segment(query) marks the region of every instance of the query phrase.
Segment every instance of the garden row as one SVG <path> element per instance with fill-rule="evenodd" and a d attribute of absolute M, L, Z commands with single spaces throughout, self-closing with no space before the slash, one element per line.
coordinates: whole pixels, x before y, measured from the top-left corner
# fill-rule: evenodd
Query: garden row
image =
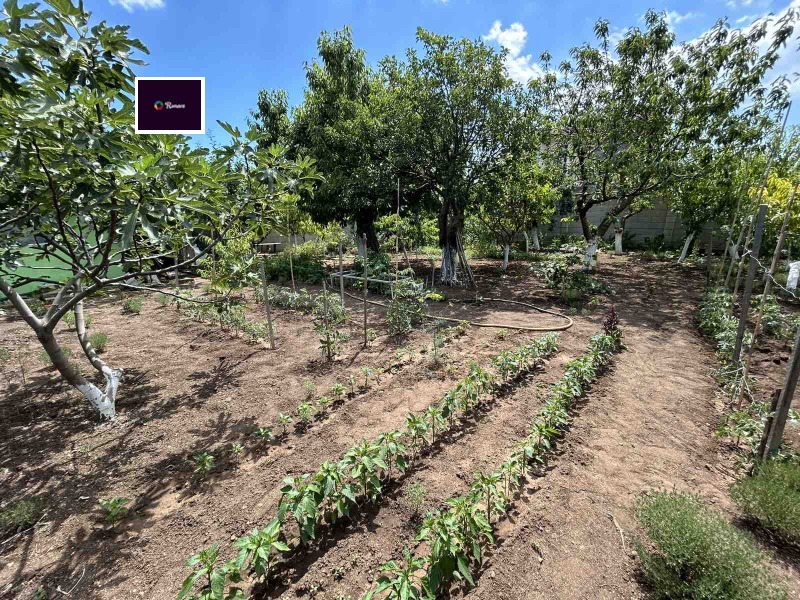
<path fill-rule="evenodd" d="M 558 436 L 563 434 L 570 421 L 570 411 L 576 401 L 621 347 L 621 333 L 612 314 L 604 325 L 604 332 L 591 337 L 586 354 L 566 364 L 564 376 L 553 386 L 548 400 L 532 421 L 528 436 L 516 443 L 508 459 L 494 472 L 475 474 L 469 493 L 449 499 L 446 508 L 426 514 L 417 537 L 427 552 L 422 556 L 414 556 L 407 547 L 403 552 L 403 562 L 391 561 L 381 566 L 382 576 L 378 579 L 376 588 L 364 596 L 366 600 L 383 593 L 386 599 L 432 598 L 447 593 L 455 580 L 475 586 L 475 574 L 480 570 L 486 548 L 494 545 L 492 517 L 507 515 L 522 481 L 527 475 L 531 466 L 542 464 Z"/>
<path fill-rule="evenodd" d="M 235 559 L 218 566 L 219 546 L 215 545 L 192 557 L 187 564 L 196 569 L 184 582 L 178 598 L 234 598 L 238 588 L 228 589 L 230 584 L 239 583 L 244 572 L 249 571 L 258 579 L 265 581 L 282 559 L 287 559 L 292 552 L 301 553 L 318 535 L 320 526 L 332 527 L 343 518 L 350 517 L 362 506 L 379 504 L 388 485 L 397 481 L 410 471 L 424 449 L 444 440 L 445 434 L 455 432 L 460 424 L 477 413 L 482 403 L 494 396 L 497 391 L 506 391 L 557 349 L 558 334 L 549 334 L 511 351 L 504 352 L 493 360 L 494 372 L 473 364 L 468 375 L 424 411 L 409 414 L 404 429 L 381 433 L 374 442 L 363 440 L 344 453 L 340 461 L 325 461 L 316 473 L 284 478 L 277 516 L 262 528 L 257 528 L 236 543 L 239 553 Z"/>

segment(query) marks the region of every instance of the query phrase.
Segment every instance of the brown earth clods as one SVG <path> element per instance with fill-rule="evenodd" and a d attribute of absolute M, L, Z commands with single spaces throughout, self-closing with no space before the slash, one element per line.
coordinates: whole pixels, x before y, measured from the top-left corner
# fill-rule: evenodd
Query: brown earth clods
<path fill-rule="evenodd" d="M 232 556 L 231 541 L 275 516 L 282 478 L 314 471 L 325 459 L 336 459 L 355 442 L 401 426 L 408 412 L 423 409 L 465 374 L 471 360 L 485 366 L 498 353 L 531 339 L 531 333 L 473 327 L 447 344 L 441 365 L 432 364 L 430 331 L 418 330 L 402 341 L 387 337 L 382 308 L 370 307 L 369 320 L 379 336 L 366 350 L 360 346 L 360 303 L 349 300 L 351 340 L 333 364 L 322 360 L 309 315 L 276 309 L 277 351 L 215 326 L 192 322 L 148 297 L 141 315 L 122 315 L 120 297 L 108 296 L 90 303 L 91 330 L 106 332 L 110 339 L 106 361 L 126 371 L 115 422 L 99 425 L 81 399 L 38 361 L 39 349 L 23 322 L 9 315 L 0 322 L 0 345 L 27 355 L 26 387 L 13 362 L 0 389 L 0 507 L 23 498 L 44 497 L 47 512 L 35 527 L 0 543 L 0 598 L 31 598 L 40 586 L 53 598 L 174 598 L 188 572 L 184 560 L 204 547 L 219 541 L 226 557 Z M 497 525 L 498 546 L 490 552 L 471 597 L 483 599 L 546 598 L 642 598 L 648 591 L 640 581 L 633 543 L 639 533 L 632 511 L 637 495 L 658 488 L 688 490 L 736 518 L 727 490 L 737 474 L 730 449 L 713 436 L 724 411 L 712 373 L 718 364 L 708 343 L 696 331 L 694 317 L 705 280 L 700 273 L 661 262 L 603 256 L 599 276 L 614 292 L 602 304 L 615 303 L 627 347 L 580 402 L 572 426 L 541 476 L 528 481 L 510 516 Z M 420 482 L 426 490 L 425 510 L 468 488 L 473 473 L 499 465 L 526 427 L 568 361 L 584 352 L 589 337 L 600 329 L 604 308 L 574 316 L 575 326 L 562 334 L 558 353 L 456 435 L 428 451 L 377 507 L 361 512 L 306 553 L 291 560 L 268 589 L 256 589 L 257 597 L 358 598 L 370 588 L 381 564 L 414 543 L 415 521 L 405 494 L 411 484 Z M 566 311 L 523 262 L 515 264 L 501 278 L 495 261 L 476 261 L 481 295 L 531 301 L 541 307 Z M 338 380 L 347 386 L 350 373 L 359 381 L 357 390 L 304 431 L 292 424 L 284 437 L 276 423 L 278 413 L 292 413 L 306 395 L 305 381 L 314 383 L 316 397 L 327 394 Z M 522 325 L 555 325 L 561 320 L 517 305 L 443 303 L 430 308 L 443 316 Z M 785 368 L 784 348 L 757 360 L 755 372 L 767 396 Z M 773 555 L 776 573 L 788 580 L 791 597 L 800 597 L 797 556 L 765 546 Z M 116 527 L 105 525 L 97 507 L 99 498 L 130 497 L 131 514 Z M 191 457 L 205 450 L 216 456 L 215 468 L 203 482 L 193 478 Z M 62 323 L 57 334 L 79 360 L 76 334 Z M 260 445 L 252 433 L 260 426 L 273 426 L 278 439 Z M 361 367 L 379 370 L 364 389 Z M 246 448 L 238 459 L 229 450 L 235 442 Z M 467 299 L 473 292 L 450 292 Z"/>

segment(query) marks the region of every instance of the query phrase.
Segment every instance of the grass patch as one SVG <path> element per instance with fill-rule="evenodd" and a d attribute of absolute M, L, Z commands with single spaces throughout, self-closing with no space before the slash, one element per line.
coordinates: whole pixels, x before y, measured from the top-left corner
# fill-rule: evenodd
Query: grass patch
<path fill-rule="evenodd" d="M 91 335 L 89 339 L 92 346 L 98 353 L 102 353 L 106 350 L 108 342 L 108 335 L 102 332 L 98 332 Z"/>
<path fill-rule="evenodd" d="M 650 538 L 652 549 L 638 542 L 637 549 L 645 574 L 658 598 L 710 600 L 774 600 L 787 598 L 785 589 L 771 579 L 760 551 L 748 535 L 736 529 L 721 515 L 706 508 L 692 495 L 680 493 L 659 492 L 637 499 L 636 515 Z"/>
<path fill-rule="evenodd" d="M 122 312 L 125 314 L 140 314 L 142 309 L 143 303 L 142 299 L 139 297 L 130 297 L 125 300 L 122 305 Z"/>
<path fill-rule="evenodd" d="M 796 543 L 800 541 L 800 464 L 788 461 L 770 461 L 757 466 L 752 477 L 747 477 L 737 482 L 731 489 L 731 495 L 734 501 L 747 516 L 785 540 Z"/>
<path fill-rule="evenodd" d="M 0 538 L 26 529 L 32 526 L 40 519 L 44 512 L 46 506 L 46 502 L 44 498 L 36 497 L 21 500 L 11 504 L 0 511 Z"/>

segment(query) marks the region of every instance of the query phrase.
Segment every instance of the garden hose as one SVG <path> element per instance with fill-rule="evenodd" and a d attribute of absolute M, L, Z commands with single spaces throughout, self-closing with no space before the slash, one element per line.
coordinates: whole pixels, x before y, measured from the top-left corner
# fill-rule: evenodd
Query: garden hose
<path fill-rule="evenodd" d="M 457 323 L 466 322 L 475 327 L 497 328 L 536 332 L 563 331 L 568 329 L 573 326 L 574 322 L 569 316 L 547 309 L 541 308 L 529 303 L 520 301 L 495 298 L 479 298 L 483 302 L 498 302 L 514 304 L 531 308 L 537 311 L 553 315 L 566 320 L 567 324 L 547 327 L 535 327 L 505 324 L 482 323 L 447 317 L 432 315 L 426 313 L 422 316 L 429 319 L 455 322 Z M 371 300 L 366 300 L 367 303 L 385 308 L 390 308 L 384 303 Z M 345 296 L 364 302 L 364 298 L 345 292 Z M 463 300 L 454 300 L 451 302 L 466 302 Z M 467 302 L 474 302 L 472 299 Z"/>

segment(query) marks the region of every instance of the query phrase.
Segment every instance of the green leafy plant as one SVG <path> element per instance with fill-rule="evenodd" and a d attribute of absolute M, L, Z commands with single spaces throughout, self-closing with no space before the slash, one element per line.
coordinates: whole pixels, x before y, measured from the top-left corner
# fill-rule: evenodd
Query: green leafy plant
<path fill-rule="evenodd" d="M 266 443 L 273 440 L 274 436 L 272 427 L 260 427 L 255 430 L 254 434 L 258 440 L 262 443 Z"/>
<path fill-rule="evenodd" d="M 316 392 L 316 387 L 314 383 L 310 380 L 303 380 L 303 387 L 305 390 L 305 398 L 307 401 L 313 399 Z"/>
<path fill-rule="evenodd" d="M 278 513 L 278 520 L 282 522 L 286 515 L 291 515 L 296 522 L 299 530 L 301 543 L 305 544 L 315 537 L 319 507 L 322 499 L 322 493 L 318 483 L 310 479 L 310 475 L 306 474 L 296 477 L 289 477 L 282 479 L 285 485 L 281 490 L 281 498 Z"/>
<path fill-rule="evenodd" d="M 251 569 L 258 577 L 267 578 L 276 560 L 277 553 L 290 551 L 289 547 L 281 538 L 280 527 L 281 523 L 276 517 L 261 529 L 255 528 L 247 535 L 239 539 L 235 545 L 240 550 L 235 562 L 239 569 L 246 568 Z"/>
<path fill-rule="evenodd" d="M 192 460 L 194 467 L 193 471 L 195 475 L 202 479 L 214 468 L 215 458 L 210 452 L 203 452 L 194 456 Z"/>
<path fill-rule="evenodd" d="M 422 591 L 414 581 L 415 573 L 425 566 L 424 559 L 414 557 L 409 549 L 405 548 L 403 552 L 403 564 L 393 560 L 381 565 L 380 570 L 384 573 L 377 581 L 377 588 L 365 595 L 363 600 L 371 600 L 377 594 L 386 592 L 386 598 L 409 600 L 420 600 L 424 597 Z"/>
<path fill-rule="evenodd" d="M 303 426 L 307 426 L 310 422 L 313 416 L 315 411 L 314 406 L 311 402 L 305 401 L 298 404 L 297 409 L 297 415 L 300 422 Z"/>
<path fill-rule="evenodd" d="M 137 315 L 141 313 L 143 305 L 143 301 L 141 297 L 136 296 L 127 298 L 123 301 L 122 308 L 123 314 L 135 314 Z"/>
<path fill-rule="evenodd" d="M 748 517 L 789 542 L 795 543 L 800 541 L 800 464 L 792 460 L 771 460 L 757 465 L 751 477 L 745 477 L 734 484 L 731 490 L 732 499 Z"/>
<path fill-rule="evenodd" d="M 360 484 L 361 490 L 365 498 L 374 500 L 382 491 L 380 474 L 381 470 L 389 470 L 381 455 L 381 449 L 379 445 L 370 443 L 365 439 L 348 450 L 343 459 L 343 465 L 350 470 L 350 476 Z"/>
<path fill-rule="evenodd" d="M 131 503 L 129 499 L 122 497 L 114 497 L 109 499 L 99 499 L 99 505 L 100 509 L 103 514 L 106 521 L 113 526 L 126 517 L 128 513 L 127 504 Z"/>
<path fill-rule="evenodd" d="M 244 593 L 240 588 L 229 587 L 229 583 L 239 583 L 241 579 L 240 567 L 234 561 L 230 561 L 218 567 L 219 550 L 218 545 L 213 545 L 188 559 L 186 565 L 195 569 L 184 581 L 176 600 L 244 600 Z M 192 593 L 198 582 L 201 586 L 196 592 Z"/>
<path fill-rule="evenodd" d="M 106 350 L 108 343 L 108 335 L 102 332 L 98 332 L 91 334 L 89 340 L 91 345 L 98 353 L 102 353 Z"/>
<path fill-rule="evenodd" d="M 774 580 L 765 565 L 763 556 L 749 536 L 735 529 L 720 515 L 705 508 L 696 497 L 688 494 L 659 491 L 639 498 L 636 504 L 636 516 L 649 537 L 652 549 L 641 543 L 637 543 L 637 551 L 642 562 L 643 569 L 657 596 L 664 598 L 676 598 L 761 600 L 786 598 L 786 592 Z"/>
<path fill-rule="evenodd" d="M 415 324 L 421 320 L 424 313 L 424 292 L 419 284 L 412 281 L 398 281 L 394 286 L 394 295 L 391 301 L 386 315 L 389 334 L 395 336 L 403 335 L 409 333 Z"/>
<path fill-rule="evenodd" d="M 331 388 L 331 394 L 335 403 L 339 403 L 344 399 L 346 392 L 345 386 L 338 382 Z"/>
<path fill-rule="evenodd" d="M 239 460 L 244 452 L 244 447 L 241 443 L 235 442 L 230 445 L 230 452 L 232 456 L 233 456 L 235 460 Z"/>
<path fill-rule="evenodd" d="M 368 389 L 369 385 L 369 380 L 370 376 L 372 376 L 374 372 L 372 368 L 365 366 L 360 369 L 361 373 L 364 378 L 364 382 L 363 387 Z"/>
<path fill-rule="evenodd" d="M 321 396 L 317 401 L 317 406 L 320 413 L 324 413 L 328 408 L 332 400 L 329 396 Z"/>
<path fill-rule="evenodd" d="M 287 434 L 287 427 L 293 420 L 291 416 L 283 413 L 279 413 L 278 418 L 278 423 L 282 428 L 282 432 L 284 436 Z"/>

